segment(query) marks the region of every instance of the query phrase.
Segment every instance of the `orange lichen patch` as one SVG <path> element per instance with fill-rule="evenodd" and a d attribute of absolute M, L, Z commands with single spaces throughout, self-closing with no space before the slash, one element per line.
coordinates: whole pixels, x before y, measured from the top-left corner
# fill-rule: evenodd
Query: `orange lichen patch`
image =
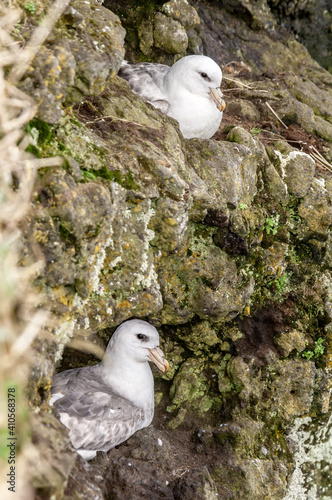
<path fill-rule="evenodd" d="M 134 209 L 134 211 L 135 213 L 140 212 L 142 212 L 142 208 L 140 204 L 137 204 Z"/>
<path fill-rule="evenodd" d="M 64 305 L 71 305 L 73 300 L 73 295 L 72 293 L 68 293 L 68 291 L 65 287 L 61 286 L 57 287 L 53 287 L 53 293 L 58 302 L 62 303 Z"/>
<path fill-rule="evenodd" d="M 178 223 L 174 218 L 170 217 L 165 219 L 166 224 L 173 226 L 178 225 Z"/>
<path fill-rule="evenodd" d="M 123 308 L 128 309 L 130 308 L 130 304 L 128 300 L 123 300 L 121 303 L 117 304 L 116 308 Z"/>
<path fill-rule="evenodd" d="M 245 307 L 243 312 L 245 316 L 250 316 L 250 307 L 249 305 Z"/>
<path fill-rule="evenodd" d="M 332 371 L 332 354 L 328 354 L 327 357 L 326 369 L 329 371 Z"/>
<path fill-rule="evenodd" d="M 150 302 L 153 298 L 151 294 L 150 293 L 146 293 L 143 298 L 145 300 L 148 302 Z"/>
<path fill-rule="evenodd" d="M 41 244 L 46 244 L 48 240 L 48 236 L 46 232 L 42 231 L 43 230 L 36 229 L 34 232 L 34 237 L 35 241 Z"/>

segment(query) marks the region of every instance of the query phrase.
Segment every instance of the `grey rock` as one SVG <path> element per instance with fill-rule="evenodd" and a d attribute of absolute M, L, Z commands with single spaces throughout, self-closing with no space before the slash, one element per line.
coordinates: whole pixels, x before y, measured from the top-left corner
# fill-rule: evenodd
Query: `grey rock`
<path fill-rule="evenodd" d="M 170 18 L 159 12 L 155 14 L 154 23 L 154 40 L 156 47 L 157 47 L 171 54 L 180 54 L 184 55 L 188 45 L 188 37 L 184 28 L 180 22 Z"/>
<path fill-rule="evenodd" d="M 117 16 L 102 6 L 97 1 L 81 2 L 73 0 L 64 15 L 64 26 L 60 24 L 50 40 L 38 52 L 33 67 L 28 70 L 20 84 L 21 88 L 33 97 L 38 103 L 38 118 L 49 123 L 58 123 L 62 115 L 61 105 L 65 102 L 68 106 L 80 100 L 86 95 L 99 94 L 105 89 L 105 85 L 113 79 L 120 67 L 124 54 L 124 31 Z M 66 28 L 70 30 L 70 37 L 64 35 Z"/>
<path fill-rule="evenodd" d="M 161 8 L 162 12 L 173 19 L 180 22 L 185 28 L 187 30 L 198 26 L 200 21 L 198 14 L 195 8 L 190 5 L 187 1 L 183 0 L 171 0 L 171 1 L 164 3 Z"/>
<path fill-rule="evenodd" d="M 316 167 L 315 162 L 308 154 L 297 151 L 292 151 L 285 159 L 281 159 L 281 167 L 284 172 L 284 181 L 288 188 L 290 193 L 297 197 L 301 198 L 306 195 L 313 181 Z"/>
<path fill-rule="evenodd" d="M 311 187 L 299 206 L 298 212 L 303 221 L 297 230 L 297 236 L 301 239 L 307 240 L 313 238 L 324 241 L 327 239 L 328 230 L 332 223 L 332 211 L 330 194 L 329 193 L 318 179 L 314 179 Z"/>
<path fill-rule="evenodd" d="M 252 103 L 243 99 L 235 99 L 227 104 L 227 112 L 237 116 L 245 120 L 256 121 L 260 121 L 260 113 L 256 106 Z"/>

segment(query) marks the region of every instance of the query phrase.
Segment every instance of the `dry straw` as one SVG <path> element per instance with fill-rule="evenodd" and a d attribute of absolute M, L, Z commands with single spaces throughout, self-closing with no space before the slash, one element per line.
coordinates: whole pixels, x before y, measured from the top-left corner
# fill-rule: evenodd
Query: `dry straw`
<path fill-rule="evenodd" d="M 7 458 L 3 452 L 6 448 L 7 414 L 7 387 L 14 387 L 18 397 L 16 410 L 18 419 L 22 412 L 23 393 L 22 389 L 27 375 L 31 357 L 31 345 L 47 320 L 47 312 L 41 308 L 36 308 L 37 298 L 31 288 L 31 279 L 40 263 L 27 268 L 21 268 L 18 263 L 20 250 L 20 226 L 28 212 L 37 169 L 42 166 L 61 165 L 62 158 L 36 159 L 25 151 L 30 141 L 24 132 L 25 125 L 35 116 L 37 108 L 32 99 L 16 87 L 26 70 L 68 4 L 70 0 L 58 0 L 54 2 L 25 47 L 15 41 L 12 34 L 16 24 L 21 20 L 22 13 L 19 9 L 0 7 L 0 352 L 1 362 L 0 366 L 1 398 L 0 428 L 2 437 L 0 463 L 0 499 L 12 498 L 29 500 L 33 498 L 33 493 L 29 486 L 26 472 L 29 461 L 36 452 L 28 442 L 21 447 L 18 440 L 17 454 L 19 476 L 16 483 L 18 489 L 13 493 L 9 491 L 6 475 L 8 471 Z M 17 422 L 19 432 L 24 426 L 29 427 L 29 420 L 27 416 L 24 423 Z"/>

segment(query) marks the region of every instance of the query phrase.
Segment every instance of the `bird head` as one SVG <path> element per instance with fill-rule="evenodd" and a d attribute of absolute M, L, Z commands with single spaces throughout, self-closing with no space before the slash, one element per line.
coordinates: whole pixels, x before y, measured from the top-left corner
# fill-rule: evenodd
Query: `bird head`
<path fill-rule="evenodd" d="M 164 84 L 170 94 L 176 95 L 177 90 L 176 86 L 181 86 L 191 93 L 197 95 L 209 97 L 215 104 L 219 111 L 225 110 L 225 104 L 220 87 L 222 80 L 222 71 L 215 61 L 208 57 L 200 55 L 191 55 L 183 58 L 175 63 L 165 77 Z"/>
<path fill-rule="evenodd" d="M 136 362 L 145 362 L 150 361 L 154 363 L 162 372 L 166 372 L 169 368 L 169 364 L 159 346 L 159 334 L 155 327 L 145 321 L 137 319 L 133 319 L 124 322 L 118 327 L 111 338 L 106 350 L 106 355 L 112 351 L 112 356 L 119 356 L 124 354 L 129 363 L 130 359 Z"/>

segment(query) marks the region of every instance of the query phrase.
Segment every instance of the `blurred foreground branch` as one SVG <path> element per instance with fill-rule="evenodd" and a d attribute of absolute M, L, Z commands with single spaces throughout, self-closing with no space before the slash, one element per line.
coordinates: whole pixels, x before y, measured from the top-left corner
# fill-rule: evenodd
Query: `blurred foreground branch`
<path fill-rule="evenodd" d="M 24 408 L 20 410 L 20 405 L 27 406 L 24 402 L 23 390 L 33 358 L 31 344 L 40 333 L 43 326 L 50 321 L 49 313 L 40 307 L 40 300 L 31 284 L 33 277 L 43 263 L 37 263 L 25 269 L 19 265 L 20 244 L 20 225 L 29 212 L 31 197 L 38 167 L 60 165 L 64 162 L 60 157 L 38 159 L 25 151 L 30 141 L 23 128 L 36 115 L 37 106 L 29 96 L 17 88 L 18 83 L 66 7 L 70 0 L 55 0 L 40 25 L 34 32 L 31 38 L 23 49 L 14 39 L 11 34 L 23 15 L 18 9 L 7 9 L 0 4 L 0 305 L 0 354 L 1 358 L 0 371 L 1 394 L 0 405 L 0 431 L 2 436 L 8 435 L 8 411 L 7 388 L 14 387 L 18 395 L 16 410 L 18 469 L 20 473 L 19 488 L 11 497 L 28 500 L 33 499 L 33 492 L 29 486 L 26 472 L 28 460 L 36 451 L 31 451 L 31 445 L 21 437 L 29 431 L 24 431 L 24 427 L 29 428 L 29 419 Z M 4 481 L 0 483 L 0 495 L 3 500 L 8 497 L 7 475 L 8 471 L 8 451 L 6 437 L 0 443 L 0 474 Z"/>

